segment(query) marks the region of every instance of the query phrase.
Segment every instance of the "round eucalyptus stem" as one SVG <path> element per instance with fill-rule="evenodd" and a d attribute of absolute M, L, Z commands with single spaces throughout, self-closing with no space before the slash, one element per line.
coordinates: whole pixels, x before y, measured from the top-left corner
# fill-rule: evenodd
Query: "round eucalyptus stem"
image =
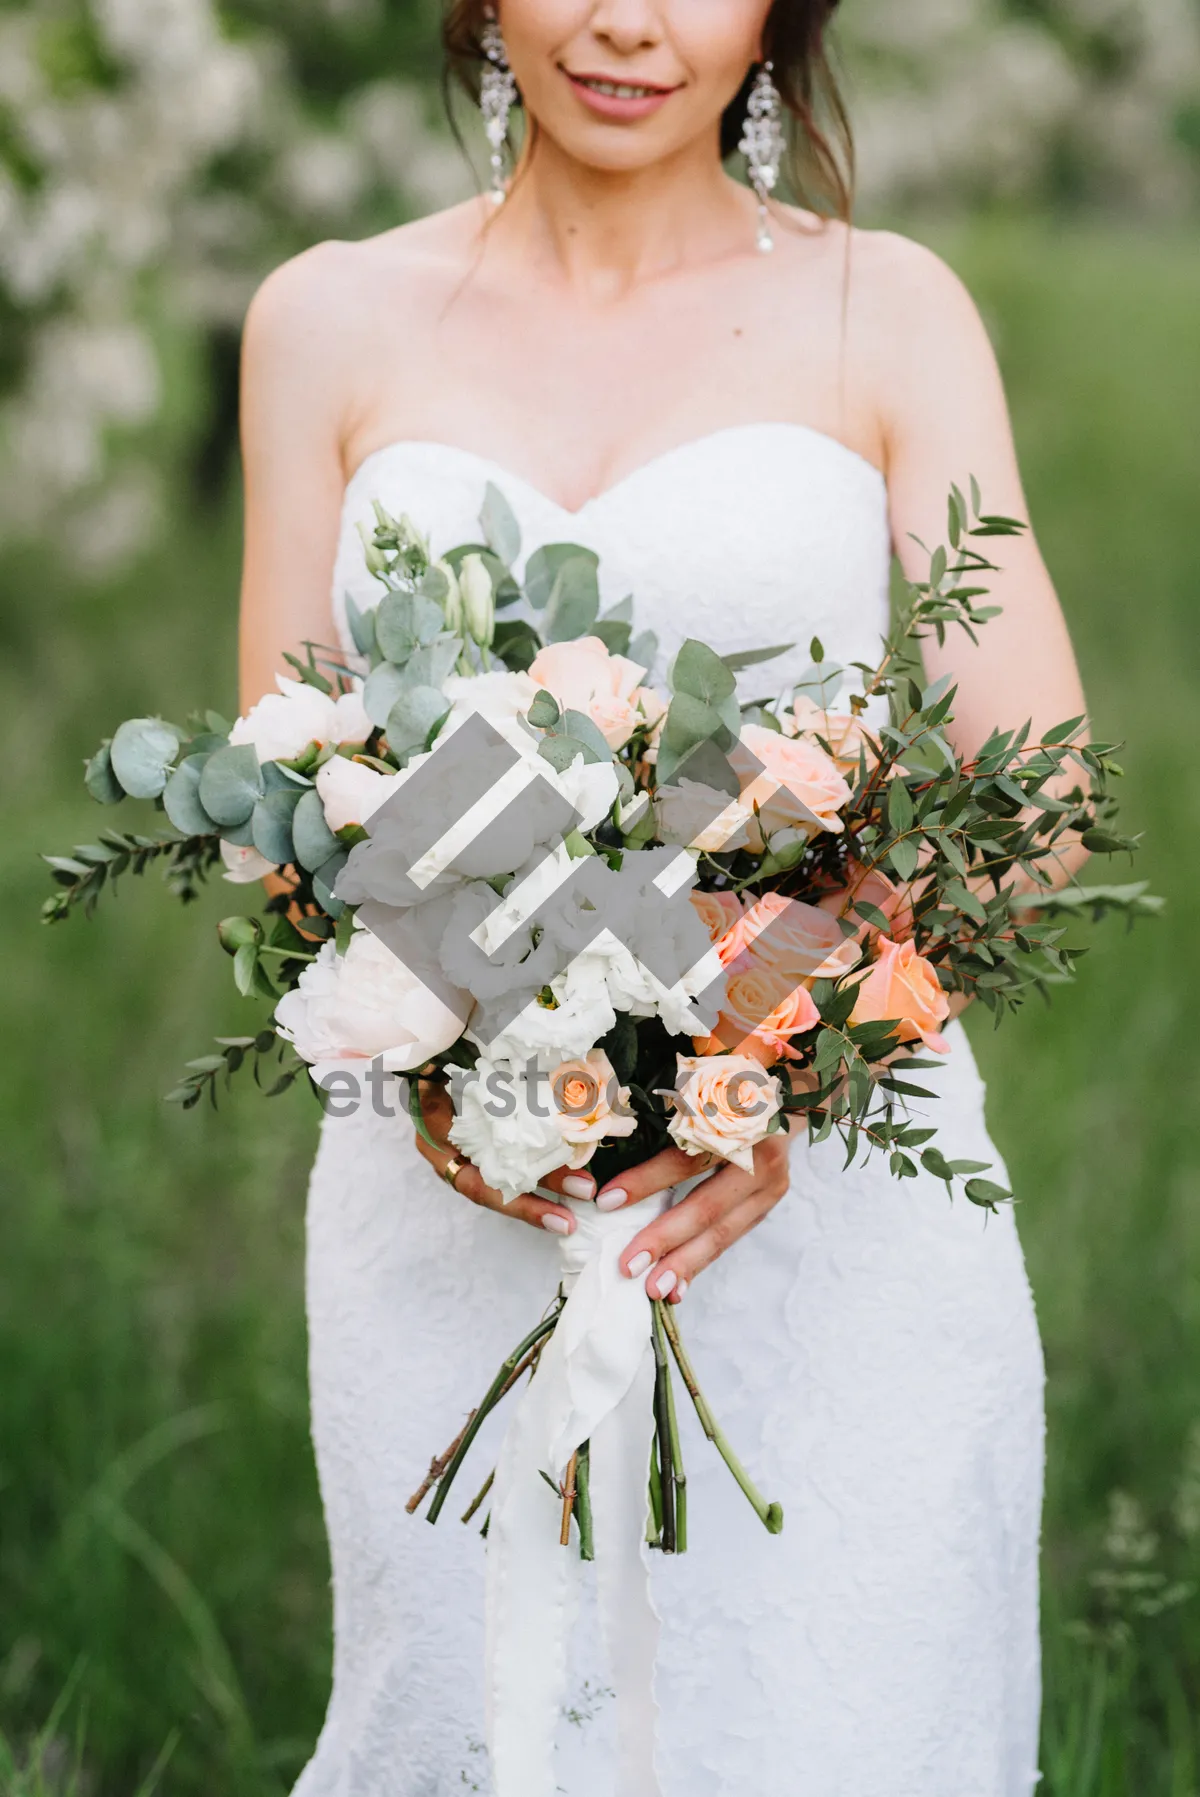
<path fill-rule="evenodd" d="M 552 1333 L 557 1324 L 562 1306 L 559 1302 L 550 1316 L 544 1319 L 504 1361 L 482 1402 L 462 1434 L 440 1480 L 426 1519 L 431 1523 L 436 1523 L 453 1481 L 483 1421 L 504 1395 L 521 1371 L 527 1356 Z"/>
<path fill-rule="evenodd" d="M 705 1434 L 718 1450 L 735 1479 L 770 1533 L 779 1534 L 783 1526 L 783 1511 L 779 1503 L 767 1503 L 729 1444 L 700 1389 L 680 1338 L 677 1325 L 667 1304 L 661 1306 L 663 1328 Z"/>

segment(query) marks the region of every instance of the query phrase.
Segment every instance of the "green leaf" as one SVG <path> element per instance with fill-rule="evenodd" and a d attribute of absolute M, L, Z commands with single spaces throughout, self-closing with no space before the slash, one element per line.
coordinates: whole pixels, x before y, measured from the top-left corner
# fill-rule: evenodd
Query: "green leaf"
<path fill-rule="evenodd" d="M 457 664 L 462 648 L 461 640 L 453 636 L 444 636 L 434 643 L 419 647 L 410 657 L 405 669 L 406 684 L 431 686 L 440 689 Z"/>
<path fill-rule="evenodd" d="M 726 668 L 735 673 L 743 669 L 768 661 L 788 652 L 794 648 L 795 644 L 790 643 L 728 654 L 720 657 Z"/>
<path fill-rule="evenodd" d="M 314 788 L 302 793 L 292 815 L 291 824 L 295 860 L 305 869 L 313 872 L 325 865 L 341 846 L 326 824 L 320 795 Z"/>
<path fill-rule="evenodd" d="M 629 622 L 606 617 L 598 619 L 593 625 L 591 633 L 603 641 L 609 654 L 627 656 L 632 638 L 632 628 Z"/>
<path fill-rule="evenodd" d="M 115 776 L 112 765 L 109 741 L 105 742 L 85 764 L 84 782 L 88 791 L 94 799 L 103 804 L 110 805 L 120 802 L 126 795 L 125 789 Z"/>
<path fill-rule="evenodd" d="M 334 887 L 337 878 L 349 858 L 347 849 L 339 847 L 336 853 L 327 860 L 313 875 L 313 891 L 317 901 L 330 916 L 336 919 L 345 910 L 344 902 L 335 896 Z"/>
<path fill-rule="evenodd" d="M 527 714 L 529 722 L 537 728 L 550 729 L 558 723 L 561 713 L 558 702 L 548 690 L 540 689 L 531 704 Z"/>
<path fill-rule="evenodd" d="M 209 757 L 201 754 L 186 757 L 173 772 L 167 782 L 162 795 L 164 808 L 172 825 L 184 835 L 193 836 L 211 833 L 218 827 L 200 802 L 199 791 L 201 775 Z"/>
<path fill-rule="evenodd" d="M 599 758 L 590 751 L 584 742 L 565 732 L 544 736 L 538 747 L 538 755 L 559 773 L 564 772 L 581 754 L 586 762 L 595 763 Z"/>
<path fill-rule="evenodd" d="M 522 618 L 497 621 L 492 646 L 492 654 L 512 671 L 524 671 L 528 669 L 543 645 L 541 638 L 529 623 Z"/>
<path fill-rule="evenodd" d="M 892 829 L 899 835 L 906 834 L 912 827 L 914 820 L 914 808 L 911 796 L 903 780 L 898 777 L 890 781 L 888 791 L 888 816 Z"/>
<path fill-rule="evenodd" d="M 365 682 L 362 695 L 364 707 L 373 724 L 382 729 L 386 727 L 390 711 L 406 682 L 405 670 L 390 662 L 383 662 L 371 671 Z"/>
<path fill-rule="evenodd" d="M 999 1204 L 1010 1200 L 1012 1195 L 1007 1189 L 985 1179 L 974 1178 L 967 1181 L 964 1188 L 967 1197 L 972 1203 L 992 1211 Z"/>
<path fill-rule="evenodd" d="M 727 663 L 705 644 L 695 639 L 687 638 L 682 644 L 672 664 L 669 678 L 673 694 L 690 696 L 715 709 L 736 692 L 736 678 Z"/>
<path fill-rule="evenodd" d="M 1130 850 L 1135 846 L 1131 839 L 1118 836 L 1101 828 L 1094 828 L 1083 832 L 1081 839 L 1082 845 L 1091 852 L 1107 854 Z"/>
<path fill-rule="evenodd" d="M 568 709 L 562 715 L 562 727 L 564 732 L 580 741 L 589 752 L 586 759 L 590 762 L 613 761 L 614 754 L 599 728 L 589 716 L 576 710 Z"/>
<path fill-rule="evenodd" d="M 237 989 L 243 997 L 252 997 L 256 989 L 256 975 L 258 968 L 257 944 L 245 943 L 236 950 L 234 958 L 234 978 Z"/>
<path fill-rule="evenodd" d="M 380 602 L 375 613 L 375 630 L 377 645 L 388 661 L 401 664 L 419 647 L 433 642 L 445 629 L 445 616 L 440 606 L 433 601 L 417 594 L 388 592 Z"/>
<path fill-rule="evenodd" d="M 572 641 L 590 633 L 598 615 L 600 600 L 596 562 L 591 558 L 576 557 L 560 565 L 544 611 L 543 632 L 548 642 Z"/>
<path fill-rule="evenodd" d="M 265 788 L 256 753 L 251 744 L 228 745 L 209 756 L 201 772 L 198 789 L 200 803 L 211 818 L 220 826 L 237 826 L 246 823 Z"/>
<path fill-rule="evenodd" d="M 530 606 L 536 611 L 543 611 L 547 607 L 562 568 L 570 563 L 581 561 L 589 565 L 595 574 L 598 569 L 599 559 L 594 552 L 572 543 L 555 543 L 541 546 L 529 556 L 525 574 L 525 592 Z"/>
<path fill-rule="evenodd" d="M 375 619 L 374 608 L 360 609 L 350 593 L 346 592 L 343 597 L 346 620 L 356 649 L 362 656 L 370 656 L 375 646 Z"/>
<path fill-rule="evenodd" d="M 389 749 L 400 759 L 425 748 L 450 710 L 449 702 L 441 691 L 431 686 L 416 684 L 401 688 L 388 718 L 387 731 Z"/>
<path fill-rule="evenodd" d="M 510 567 L 520 554 L 521 540 L 520 527 L 511 506 L 502 491 L 491 481 L 486 484 L 484 500 L 480 515 L 480 526 L 489 547 L 506 566 Z"/>
<path fill-rule="evenodd" d="M 1086 720 L 1086 714 L 1082 714 L 1056 726 L 1051 730 L 1042 733 L 1041 740 L 1044 744 L 1055 745 L 1062 743 L 1070 738 Z"/>
<path fill-rule="evenodd" d="M 919 852 L 918 842 L 910 835 L 892 844 L 889 850 L 889 857 L 898 879 L 903 883 L 911 880 L 916 870 Z"/>
<path fill-rule="evenodd" d="M 625 653 L 629 659 L 649 672 L 653 668 L 658 652 L 658 638 L 653 630 L 644 630 L 634 637 Z"/>
<path fill-rule="evenodd" d="M 722 752 L 733 747 L 734 736 L 717 711 L 699 699 L 686 692 L 677 692 L 669 706 L 660 743 L 657 767 L 657 781 L 659 785 L 669 784 L 681 765 L 702 743 L 711 742 Z"/>
<path fill-rule="evenodd" d="M 110 769 L 125 792 L 134 798 L 151 799 L 161 794 L 180 745 L 181 733 L 173 726 L 158 718 L 130 719 L 120 725 L 109 747 Z"/>
<path fill-rule="evenodd" d="M 267 793 L 255 806 L 251 819 L 253 843 L 258 852 L 278 866 L 292 862 L 295 854 L 292 835 L 292 817 L 304 794 L 298 789 L 276 789 Z"/>

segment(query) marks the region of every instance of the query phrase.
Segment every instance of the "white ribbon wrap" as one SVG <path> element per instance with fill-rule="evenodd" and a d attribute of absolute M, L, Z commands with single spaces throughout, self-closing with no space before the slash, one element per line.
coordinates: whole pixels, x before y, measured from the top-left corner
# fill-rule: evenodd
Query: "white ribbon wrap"
<path fill-rule="evenodd" d="M 618 1263 L 627 1243 L 668 1205 L 671 1192 L 612 1214 L 601 1213 L 592 1202 L 571 1202 L 578 1229 L 561 1243 L 566 1304 L 532 1381 L 522 1393 L 501 1447 L 493 1491 L 487 1546 L 485 1675 L 487 1735 L 496 1797 L 554 1797 L 559 1788 L 554 1769 L 555 1736 L 566 1685 L 569 1641 L 581 1568 L 577 1545 L 560 1546 L 561 1509 L 541 1474 L 560 1484 L 571 1455 L 588 1440 L 600 1620 L 616 1693 L 620 1797 L 661 1797 L 653 1761 L 656 1707 L 652 1688 L 659 1622 L 650 1597 L 645 1538 L 654 1377 L 651 1317 L 644 1281 L 623 1276 Z"/>

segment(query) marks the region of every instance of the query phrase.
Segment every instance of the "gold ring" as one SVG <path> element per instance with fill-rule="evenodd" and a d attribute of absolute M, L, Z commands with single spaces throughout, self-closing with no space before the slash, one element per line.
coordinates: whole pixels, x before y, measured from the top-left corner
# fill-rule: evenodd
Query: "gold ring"
<path fill-rule="evenodd" d="M 458 1176 L 469 1164 L 452 1156 L 445 1166 L 441 1171 L 441 1176 L 451 1188 L 457 1192 L 456 1180 Z"/>

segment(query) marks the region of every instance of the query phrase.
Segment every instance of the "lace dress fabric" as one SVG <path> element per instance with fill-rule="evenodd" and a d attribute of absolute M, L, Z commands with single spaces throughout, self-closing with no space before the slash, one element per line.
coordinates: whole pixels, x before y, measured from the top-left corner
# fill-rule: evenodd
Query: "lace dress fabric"
<path fill-rule="evenodd" d="M 987 1217 L 927 1175 L 899 1183 L 879 1160 L 843 1172 L 839 1145 L 795 1143 L 790 1192 L 760 1226 L 697 1280 L 680 1314 L 707 1395 L 762 1489 L 785 1506 L 783 1535 L 767 1536 L 686 1408 L 681 1417 L 689 1484 L 690 1552 L 652 1560 L 653 1598 L 663 1624 L 654 1687 L 659 1712 L 657 1774 L 662 1797 L 1024 1797 L 1036 1784 L 1039 1673 L 1037 1576 L 1043 1457 L 1043 1363 L 1013 1214 Z M 295 1797 L 442 1797 L 491 1790 L 483 1745 L 483 1541 L 457 1519 L 493 1464 L 503 1416 L 482 1432 L 437 1528 L 405 1513 L 406 1498 L 555 1290 L 559 1253 L 553 1239 L 457 1200 L 418 1156 L 401 1102 L 325 1121 L 309 1192 L 307 1276 L 313 1433 L 333 1560 L 335 1661 L 329 1717 Z M 637 625 L 658 631 L 661 668 L 687 634 L 729 650 L 789 640 L 797 650 L 740 678 L 746 695 L 773 690 L 805 664 L 814 633 L 838 662 L 874 661 L 886 613 L 889 554 L 886 489 L 877 470 L 833 440 L 796 425 L 756 425 L 719 432 L 660 457 L 571 514 L 488 459 L 441 444 L 396 442 L 368 456 L 347 485 L 333 599 L 344 636 L 344 593 L 364 607 L 377 599 L 355 526 L 377 498 L 430 533 L 435 551 L 476 539 L 487 480 L 502 488 L 521 523 L 525 553 L 544 542 L 574 540 L 598 550 L 606 602 L 634 593 Z M 608 1671 L 586 1594 L 559 1741 L 558 1780 L 566 1797 L 616 1797 Z M 965 1034 L 955 1025 L 932 1112 L 947 1154 L 1003 1165 L 987 1135 L 983 1091 Z"/>

